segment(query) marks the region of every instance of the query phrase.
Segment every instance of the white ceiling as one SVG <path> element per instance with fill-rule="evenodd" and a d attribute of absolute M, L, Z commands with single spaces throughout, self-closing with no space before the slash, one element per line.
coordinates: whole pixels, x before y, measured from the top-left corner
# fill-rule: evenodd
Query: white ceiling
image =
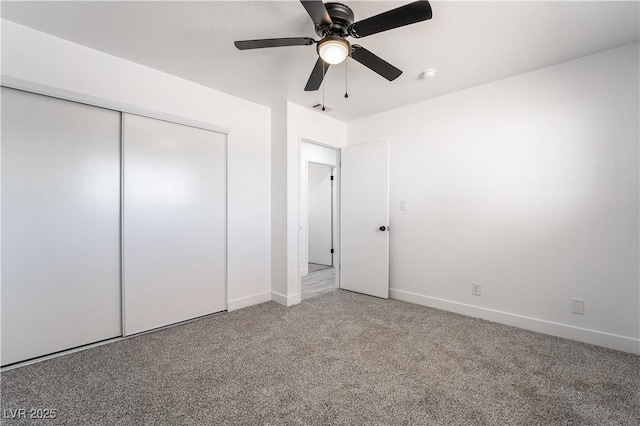
<path fill-rule="evenodd" d="M 389 82 L 356 62 L 348 61 L 349 99 L 344 99 L 345 65 L 341 64 L 330 69 L 326 79 L 325 102 L 332 110 L 329 115 L 347 121 L 587 55 L 639 40 L 640 3 L 636 1 L 560 2 L 541 1 L 483 2 L 432 1 L 433 20 L 362 38 L 357 42 L 405 72 L 395 82 Z M 322 101 L 322 92 L 303 92 L 304 87 L 317 57 L 314 46 L 287 47 L 246 51 L 239 51 L 233 45 L 234 40 L 280 37 L 316 36 L 310 19 L 298 0 L 285 1 L 108 2 L 88 1 L 2 2 L 2 18 L 102 51 L 265 105 L 272 105 L 287 99 L 305 107 Z M 360 20 L 409 2 L 345 0 Z M 434 79 L 421 80 L 417 77 L 425 68 L 435 68 L 439 71 Z"/>

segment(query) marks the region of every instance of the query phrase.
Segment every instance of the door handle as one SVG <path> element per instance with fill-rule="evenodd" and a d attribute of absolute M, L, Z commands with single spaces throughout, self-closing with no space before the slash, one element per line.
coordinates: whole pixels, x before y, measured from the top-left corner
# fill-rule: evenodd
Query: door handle
<path fill-rule="evenodd" d="M 387 226 L 381 226 L 380 225 L 379 230 L 384 232 L 385 231 L 389 231 L 389 227 Z"/>

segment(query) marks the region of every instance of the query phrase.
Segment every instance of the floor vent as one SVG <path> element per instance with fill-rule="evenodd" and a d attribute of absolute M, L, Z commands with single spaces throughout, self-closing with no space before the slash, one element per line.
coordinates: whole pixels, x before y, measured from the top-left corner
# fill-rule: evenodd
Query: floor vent
<path fill-rule="evenodd" d="M 323 105 L 320 103 L 312 105 L 312 108 L 318 110 L 322 112 L 327 112 L 331 111 L 334 108 L 330 108 L 329 106 L 324 105 L 324 111 L 323 110 Z"/>

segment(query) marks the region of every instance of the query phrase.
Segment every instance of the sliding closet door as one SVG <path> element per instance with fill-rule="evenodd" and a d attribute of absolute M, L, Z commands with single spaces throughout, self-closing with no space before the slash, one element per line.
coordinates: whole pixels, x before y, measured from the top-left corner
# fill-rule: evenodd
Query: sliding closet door
<path fill-rule="evenodd" d="M 2 87 L 2 261 L 1 282 L 2 302 L 1 323 L 2 365 L 8 364 L 121 335 L 120 284 L 120 113 L 112 111 Z"/>
<path fill-rule="evenodd" d="M 125 335 L 136 333 L 226 309 L 226 170 L 226 136 L 219 133 L 129 114 L 124 114 L 124 194 L 123 227 L 124 317 Z"/>

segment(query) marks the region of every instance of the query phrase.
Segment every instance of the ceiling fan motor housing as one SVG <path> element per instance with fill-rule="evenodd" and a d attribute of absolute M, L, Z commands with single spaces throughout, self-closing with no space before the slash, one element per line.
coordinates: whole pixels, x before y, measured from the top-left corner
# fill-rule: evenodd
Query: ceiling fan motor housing
<path fill-rule="evenodd" d="M 354 21 L 354 12 L 347 6 L 340 3 L 325 3 L 325 6 L 330 17 L 333 23 L 331 26 L 327 26 L 317 25 L 315 29 L 316 32 L 321 38 L 329 35 L 341 36 L 343 37 L 349 35 L 348 28 Z"/>

